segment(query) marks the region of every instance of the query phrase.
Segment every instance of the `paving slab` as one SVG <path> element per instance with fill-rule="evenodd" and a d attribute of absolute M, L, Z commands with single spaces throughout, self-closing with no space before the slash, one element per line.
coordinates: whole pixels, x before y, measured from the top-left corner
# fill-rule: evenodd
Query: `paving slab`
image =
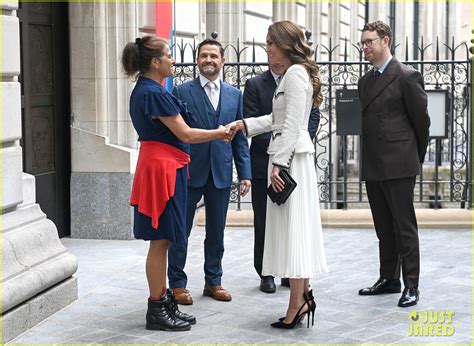
<path fill-rule="evenodd" d="M 249 227 L 228 227 L 225 232 L 224 276 L 221 284 L 233 294 L 232 302 L 220 302 L 201 295 L 204 284 L 203 255 L 204 228 L 198 226 L 191 232 L 188 261 L 186 269 L 189 279 L 188 287 L 194 299 L 194 305 L 182 307 L 183 311 L 196 315 L 198 322 L 190 331 L 181 332 L 149 331 L 145 329 L 146 300 L 148 295 L 144 267 L 148 244 L 143 241 L 86 240 L 63 238 L 62 243 L 78 258 L 79 268 L 76 274 L 79 287 L 79 299 L 65 308 L 16 338 L 10 344 L 61 344 L 84 343 L 129 344 L 217 344 L 225 343 L 248 344 L 432 344 L 472 344 L 472 229 L 420 229 L 421 260 L 420 301 L 417 306 L 406 309 L 396 307 L 400 294 L 363 297 L 357 293 L 360 288 L 373 284 L 378 277 L 378 242 L 373 229 L 324 229 L 325 244 L 330 272 L 310 280 L 317 302 L 314 327 L 307 329 L 305 320 L 293 330 L 276 330 L 269 325 L 285 314 L 290 289 L 281 286 L 278 278 L 276 294 L 265 294 L 258 289 L 259 279 L 253 267 L 253 229 Z M 409 336 L 409 313 L 414 310 L 420 312 L 454 310 L 453 326 L 456 332 L 451 336 Z"/>

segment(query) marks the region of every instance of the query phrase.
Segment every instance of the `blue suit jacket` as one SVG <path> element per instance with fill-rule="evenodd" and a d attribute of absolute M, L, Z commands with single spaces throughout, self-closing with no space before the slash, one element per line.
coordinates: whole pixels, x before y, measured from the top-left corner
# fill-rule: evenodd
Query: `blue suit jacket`
<path fill-rule="evenodd" d="M 190 179 L 188 183 L 189 187 L 203 187 L 207 182 L 210 174 L 212 174 L 216 188 L 229 188 L 232 183 L 232 159 L 234 159 L 239 179 L 251 179 L 250 159 L 248 141 L 242 132 L 238 132 L 230 144 L 219 140 L 191 145 Z M 221 82 L 220 109 L 216 123 L 212 123 L 207 112 L 206 101 L 206 95 L 200 83 L 199 77 L 174 88 L 173 93 L 176 97 L 186 102 L 189 115 L 188 125 L 193 128 L 214 129 L 221 125 L 225 125 L 237 119 L 242 119 L 242 94 L 239 90 L 226 83 Z"/>

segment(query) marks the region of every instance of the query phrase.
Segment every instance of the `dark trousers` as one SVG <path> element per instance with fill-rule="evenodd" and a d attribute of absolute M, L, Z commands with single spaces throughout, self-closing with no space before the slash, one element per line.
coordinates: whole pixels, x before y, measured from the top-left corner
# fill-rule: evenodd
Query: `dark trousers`
<path fill-rule="evenodd" d="M 222 261 L 224 250 L 224 232 L 230 194 L 230 188 L 218 189 L 215 186 L 211 175 L 208 181 L 203 187 L 196 188 L 188 187 L 186 224 L 188 237 L 189 237 L 197 204 L 203 195 L 204 196 L 206 223 L 206 235 L 204 243 L 204 250 L 205 260 L 204 264 L 205 280 L 206 284 L 211 285 L 220 285 L 223 272 L 222 267 Z M 187 246 L 182 246 L 175 244 L 171 244 L 168 251 L 168 276 L 170 288 L 182 287 L 186 287 L 187 283 L 187 277 L 184 271 L 187 254 Z"/>
<path fill-rule="evenodd" d="M 415 177 L 406 178 L 383 181 L 366 181 L 366 187 L 376 232 L 379 242 L 380 276 L 387 279 L 400 279 L 400 267 L 401 265 L 403 280 L 405 287 L 418 286 L 420 267 L 419 241 L 418 236 L 417 222 L 413 203 L 414 195 Z"/>
<path fill-rule="evenodd" d="M 252 196 L 252 204 L 254 215 L 254 267 L 259 276 L 261 276 L 264 247 L 265 231 L 266 214 L 267 192 L 267 179 L 254 179 L 252 182 L 252 187 L 251 192 Z"/>

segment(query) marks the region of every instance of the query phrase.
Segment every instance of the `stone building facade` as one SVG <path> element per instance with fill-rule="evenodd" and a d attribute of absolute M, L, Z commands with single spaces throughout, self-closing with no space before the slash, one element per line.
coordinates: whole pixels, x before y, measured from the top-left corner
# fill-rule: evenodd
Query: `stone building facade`
<path fill-rule="evenodd" d="M 71 107 L 74 120 L 71 130 L 72 156 L 71 199 L 71 237 L 129 239 L 131 235 L 131 216 L 129 207 L 126 203 L 131 184 L 136 158 L 136 137 L 128 117 L 128 96 L 133 85 L 123 77 L 119 64 L 120 49 L 129 41 L 140 35 L 154 31 L 155 11 L 153 2 L 135 3 L 70 3 L 71 89 Z M 314 46 L 318 45 L 317 58 L 324 61 L 328 55 L 326 47 L 340 45 L 333 57 L 344 53 L 342 48 L 344 40 L 354 43 L 360 39 L 360 30 L 366 21 L 383 20 L 395 27 L 395 42 L 404 42 L 407 36 L 410 40 L 430 42 L 437 37 L 444 43 L 452 36 L 460 37 L 465 34 L 463 24 L 447 17 L 448 13 L 454 13 L 460 18 L 466 9 L 464 3 L 378 2 L 353 1 L 349 2 L 317 2 L 309 1 L 287 2 L 203 2 L 187 2 L 175 1 L 174 8 L 176 43 L 184 44 L 210 37 L 212 32 L 218 32 L 218 38 L 223 44 L 237 46 L 237 37 L 241 46 L 254 41 L 264 45 L 267 27 L 274 21 L 286 19 L 296 21 L 303 29 L 312 31 Z M 256 60 L 267 61 L 263 48 L 257 55 Z M 226 59 L 231 62 L 234 57 L 232 49 L 228 49 Z M 405 47 L 402 43 L 396 54 L 405 55 Z M 409 55 L 413 57 L 417 50 L 411 44 Z M 185 60 L 193 60 L 188 50 Z M 440 21 L 444 26 L 436 26 Z M 246 59 L 251 59 L 250 51 Z M 431 49 L 426 54 L 433 54 Z"/>
<path fill-rule="evenodd" d="M 35 177 L 25 173 L 23 168 L 22 133 L 22 99 L 19 78 L 21 69 L 20 62 L 20 39 L 19 18 L 17 17 L 18 3 L 11 1 L 1 3 L 2 8 L 1 19 L 1 35 L 2 39 L 1 60 L 1 140 L 2 212 L 1 223 L 2 277 L 2 341 L 7 342 L 77 299 L 77 278 L 71 276 L 77 271 L 77 261 L 60 242 L 55 224 L 47 218 L 36 201 Z"/>
<path fill-rule="evenodd" d="M 137 157 L 137 137 L 129 120 L 128 103 L 133 83 L 125 78 L 120 68 L 120 53 L 125 44 L 140 35 L 154 31 L 155 21 L 153 2 L 70 2 L 68 6 L 69 111 L 57 115 L 70 121 L 68 137 L 70 141 L 70 181 L 63 187 L 70 196 L 70 207 L 62 212 L 70 214 L 70 225 L 64 234 L 77 238 L 108 239 L 132 239 L 132 213 L 127 203 Z M 29 139 L 23 138 L 22 109 L 23 90 L 19 78 L 23 53 L 20 41 L 20 16 L 22 4 L 13 1 L 1 2 L 2 53 L 1 59 L 2 130 L 1 134 L 2 146 L 2 293 L 3 341 L 7 341 L 77 298 L 77 281 L 73 276 L 77 267 L 76 259 L 61 244 L 55 224 L 48 219 L 37 203 L 35 175 L 25 173 L 25 148 L 20 145 Z M 290 1 L 284 2 L 202 1 L 175 1 L 174 8 L 176 37 L 179 42 L 201 41 L 215 31 L 223 44 L 247 44 L 253 41 L 264 45 L 267 26 L 274 21 L 286 19 L 296 21 L 303 29 L 311 31 L 314 45 L 333 47 L 347 40 L 354 43 L 359 40 L 361 28 L 366 21 L 383 20 L 395 27 L 395 41 L 402 44 L 397 54 L 405 54 L 405 38 L 418 42 L 422 37 L 427 42 L 433 42 L 438 36 L 443 43 L 453 36 L 459 41 L 470 41 L 472 4 L 465 2 L 374 2 L 358 1 L 342 2 Z M 327 50 L 319 48 L 316 55 L 319 60 L 327 60 Z M 409 46 L 409 56 L 416 59 L 418 53 L 414 46 Z M 264 50 L 257 54 L 256 60 L 266 61 Z M 227 60 L 233 60 L 232 51 L 228 50 Z M 343 54 L 339 47 L 334 56 Z"/>

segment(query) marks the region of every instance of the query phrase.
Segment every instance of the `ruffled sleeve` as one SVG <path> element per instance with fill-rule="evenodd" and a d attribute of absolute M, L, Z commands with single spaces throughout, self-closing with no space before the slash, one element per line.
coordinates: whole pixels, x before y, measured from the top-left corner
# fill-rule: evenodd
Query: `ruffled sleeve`
<path fill-rule="evenodd" d="M 188 109 L 187 106 L 186 102 L 183 100 L 177 99 L 176 97 L 176 101 L 178 102 L 180 109 L 180 113 L 185 121 L 189 124 L 189 120 L 191 119 L 195 121 L 197 121 L 197 120 L 191 113 Z"/>
<path fill-rule="evenodd" d="M 181 113 L 181 108 L 179 104 L 173 97 L 171 94 L 165 92 L 165 93 L 152 92 L 145 94 L 144 100 L 144 106 L 143 110 L 145 115 L 149 117 L 153 115 L 154 116 L 174 116 Z"/>

